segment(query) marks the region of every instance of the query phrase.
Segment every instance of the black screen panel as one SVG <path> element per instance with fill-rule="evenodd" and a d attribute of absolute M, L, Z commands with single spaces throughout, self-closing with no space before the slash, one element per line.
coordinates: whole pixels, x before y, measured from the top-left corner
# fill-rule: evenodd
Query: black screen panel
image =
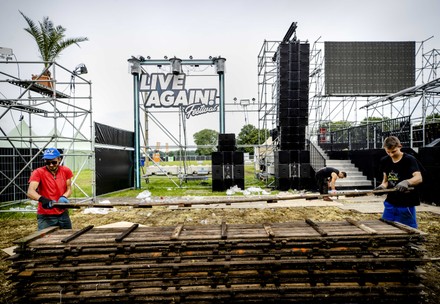
<path fill-rule="evenodd" d="M 415 42 L 325 42 L 325 89 L 327 95 L 365 95 L 390 94 L 415 85 Z"/>

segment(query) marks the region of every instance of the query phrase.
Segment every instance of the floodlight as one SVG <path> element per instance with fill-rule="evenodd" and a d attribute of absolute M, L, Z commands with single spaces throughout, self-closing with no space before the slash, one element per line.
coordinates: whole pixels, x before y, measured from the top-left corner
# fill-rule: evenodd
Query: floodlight
<path fill-rule="evenodd" d="M 171 69 L 172 73 L 176 75 L 180 74 L 181 70 L 181 64 L 182 60 L 178 58 L 174 57 L 175 58 L 170 59 Z"/>
<path fill-rule="evenodd" d="M 225 70 L 225 63 L 226 59 L 221 57 L 219 57 L 215 59 L 216 68 L 217 74 L 224 74 Z"/>
<path fill-rule="evenodd" d="M 81 63 L 82 64 L 77 65 L 74 70 L 73 73 L 75 75 L 79 75 L 86 74 L 88 73 L 87 66 L 86 68 L 85 64 Z"/>
<path fill-rule="evenodd" d="M 6 59 L 7 60 L 11 60 L 13 55 L 13 50 L 10 48 L 8 48 L 0 47 L 0 58 Z"/>

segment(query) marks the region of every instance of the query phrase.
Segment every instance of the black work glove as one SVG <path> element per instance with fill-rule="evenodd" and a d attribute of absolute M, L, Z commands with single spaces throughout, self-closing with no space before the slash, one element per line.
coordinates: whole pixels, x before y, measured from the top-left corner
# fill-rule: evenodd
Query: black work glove
<path fill-rule="evenodd" d="M 41 197 L 37 200 L 42 203 L 42 207 L 45 209 L 51 209 L 53 208 L 53 204 L 57 202 L 53 200 L 51 200 L 43 196 L 39 196 Z"/>
<path fill-rule="evenodd" d="M 402 181 L 395 186 L 396 189 L 401 192 L 404 192 L 409 190 L 409 182 L 406 180 L 404 180 Z"/>
<path fill-rule="evenodd" d="M 376 191 L 385 190 L 385 187 L 381 185 L 377 187 L 372 191 Z M 374 195 L 379 196 L 385 194 L 383 193 L 374 193 Z"/>

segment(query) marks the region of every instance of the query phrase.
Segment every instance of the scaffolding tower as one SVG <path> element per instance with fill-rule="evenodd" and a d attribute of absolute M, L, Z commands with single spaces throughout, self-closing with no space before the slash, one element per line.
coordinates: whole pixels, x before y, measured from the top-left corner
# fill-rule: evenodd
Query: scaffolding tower
<path fill-rule="evenodd" d="M 323 48 L 324 44 L 319 37 L 312 45 L 310 50 L 309 93 L 309 122 L 306 137 L 313 143 L 317 143 L 322 131 L 321 126 L 337 121 L 347 122 L 350 126 L 358 126 L 365 118 L 368 125 L 368 117 L 378 117 L 391 119 L 404 116 L 410 116 L 412 128 L 421 128 L 423 133 L 427 122 L 425 117 L 433 117 L 434 122 L 440 110 L 440 105 L 439 50 L 435 49 L 424 52 L 425 45 L 428 40 L 417 42 L 416 61 L 416 86 L 388 95 L 374 95 L 332 96 L 326 95 L 325 88 L 325 56 Z M 280 41 L 264 41 L 258 56 L 258 112 L 259 128 L 266 128 L 271 129 L 276 127 L 276 101 L 277 73 L 275 57 Z M 428 145 L 424 137 L 418 141 L 411 139 L 411 147 Z M 326 133 L 333 132 L 327 128 Z"/>
<path fill-rule="evenodd" d="M 74 196 L 87 199 L 95 199 L 94 152 L 92 109 L 92 89 L 91 82 L 85 79 L 82 75 L 88 72 L 84 64 L 80 64 L 71 71 L 55 62 L 21 61 L 8 60 L 0 62 L 0 152 L 0 174 L 3 182 L 0 191 L 2 202 L 16 202 L 26 199 L 27 184 L 30 172 L 43 164 L 41 160 L 41 153 L 45 148 L 54 147 L 62 150 L 63 159 L 62 163 L 72 169 L 74 176 L 72 180 Z M 90 178 L 91 189 L 84 189 L 76 183 L 77 179 L 86 169 L 90 169 L 92 174 L 86 174 L 86 178 Z"/>

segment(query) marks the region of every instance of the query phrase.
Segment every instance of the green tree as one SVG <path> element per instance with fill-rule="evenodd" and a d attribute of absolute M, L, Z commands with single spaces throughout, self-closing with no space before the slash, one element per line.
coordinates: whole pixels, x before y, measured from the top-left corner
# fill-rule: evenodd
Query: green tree
<path fill-rule="evenodd" d="M 367 117 L 363 119 L 360 123 L 362 125 L 363 125 L 367 124 L 368 121 L 368 124 L 372 123 L 384 121 L 389 120 L 389 118 L 387 117 L 375 117 L 371 116 L 373 117 Z"/>
<path fill-rule="evenodd" d="M 427 118 L 425 120 L 427 123 L 439 121 L 440 119 L 440 113 L 434 113 L 425 117 Z"/>
<path fill-rule="evenodd" d="M 260 138 L 263 143 L 269 136 L 269 131 L 266 129 L 261 130 L 257 129 L 254 125 L 248 124 L 243 126 L 237 138 L 237 144 L 240 145 L 258 145 L 259 143 L 259 132 L 260 134 Z M 239 151 L 246 152 L 251 154 L 255 153 L 253 147 L 242 147 L 244 148 L 239 148 Z"/>
<path fill-rule="evenodd" d="M 344 121 L 339 121 L 331 122 L 333 121 L 322 123 L 320 126 L 320 128 L 326 128 L 328 133 L 330 131 L 332 132 L 343 129 L 346 129 L 353 126 L 355 124 L 353 123 L 348 121 L 342 120 Z"/>
<path fill-rule="evenodd" d="M 34 38 L 37 44 L 42 60 L 46 61 L 45 68 L 49 66 L 48 62 L 53 61 L 59 56 L 62 51 L 71 45 L 76 44 L 78 47 L 80 42 L 87 41 L 88 39 L 87 37 L 65 38 L 65 33 L 66 29 L 60 25 L 56 26 L 50 21 L 48 17 L 43 17 L 43 22 L 38 22 L 39 26 L 32 20 L 26 16 L 20 11 L 20 13 L 26 21 L 29 27 L 24 29 L 27 32 Z"/>
<path fill-rule="evenodd" d="M 204 129 L 192 135 L 195 143 L 198 147 L 196 151 L 197 155 L 209 155 L 213 152 L 215 151 L 215 147 L 217 144 L 218 136 L 218 132 L 214 130 L 208 129 Z M 202 146 L 213 146 L 211 147 L 200 147 Z"/>

